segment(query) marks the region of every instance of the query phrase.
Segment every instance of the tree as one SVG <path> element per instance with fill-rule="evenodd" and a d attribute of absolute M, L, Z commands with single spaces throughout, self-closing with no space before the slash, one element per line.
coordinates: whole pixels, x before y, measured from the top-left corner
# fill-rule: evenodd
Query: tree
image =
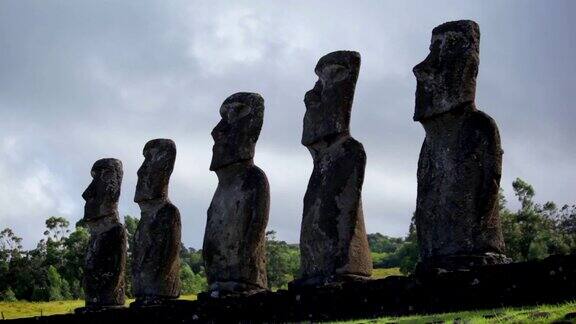
<path fill-rule="evenodd" d="M 133 239 L 139 223 L 139 218 L 130 216 L 131 215 L 125 215 L 124 218 L 124 224 L 127 232 L 128 240 L 129 244 L 133 242 Z"/>
<path fill-rule="evenodd" d="M 379 233 L 372 234 L 368 234 L 368 239 L 372 254 L 374 268 L 391 268 L 398 267 L 402 273 L 407 275 L 413 273 L 419 258 L 419 253 L 417 241 L 417 236 L 414 213 L 413 213 L 408 235 L 404 238 L 396 238 L 385 236 Z"/>
<path fill-rule="evenodd" d="M 20 253 L 22 248 L 22 239 L 14 234 L 14 232 L 10 228 L 6 228 L 0 232 L 0 260 L 9 262 L 11 258 L 17 257 Z"/>
<path fill-rule="evenodd" d="M 69 221 L 63 217 L 58 217 L 52 216 L 47 219 L 45 223 L 47 229 L 43 234 L 53 241 L 60 241 L 71 231 L 68 229 Z"/>
<path fill-rule="evenodd" d="M 191 268 L 187 263 L 182 262 L 180 270 L 181 290 L 181 294 L 197 294 L 208 289 L 207 280 L 205 276 L 198 273 L 194 273 Z"/>
<path fill-rule="evenodd" d="M 283 241 L 276 240 L 275 231 L 268 231 L 266 234 L 266 245 L 267 267 L 268 284 L 270 288 L 283 288 L 298 275 L 300 266 L 300 257 L 299 248 L 296 246 L 292 246 Z"/>
<path fill-rule="evenodd" d="M 48 301 L 58 300 L 69 299 L 71 298 L 69 291 L 69 287 L 66 280 L 62 279 L 56 268 L 54 266 L 50 265 L 47 270 L 48 292 Z"/>
<path fill-rule="evenodd" d="M 8 302 L 12 302 L 17 301 L 16 297 L 14 293 L 10 287 L 7 288 L 7 289 L 1 292 L 0 293 L 0 301 Z"/>
<path fill-rule="evenodd" d="M 22 239 L 16 236 L 10 228 L 6 228 L 0 232 L 0 295 L 6 296 L 0 298 L 8 298 L 7 295 L 14 294 L 9 285 L 10 262 L 21 257 L 22 244 L 21 246 Z"/>
<path fill-rule="evenodd" d="M 126 272 L 125 271 L 126 292 L 126 296 L 130 298 L 134 297 L 132 290 L 132 259 L 134 243 L 134 239 L 136 231 L 138 227 L 139 222 L 139 218 L 130 216 L 131 215 L 124 215 L 124 224 L 126 229 L 127 235 L 127 241 L 128 245 L 127 249 Z"/>
<path fill-rule="evenodd" d="M 379 233 L 375 233 L 373 234 L 369 234 L 367 235 L 370 248 L 371 251 L 377 253 L 393 253 L 401 246 L 403 242 L 403 238 L 396 238 L 383 235 Z"/>
<path fill-rule="evenodd" d="M 46 225 L 46 229 L 44 233 L 46 239 L 40 242 L 43 246 L 46 252 L 46 265 L 54 265 L 60 269 L 63 265 L 65 251 L 63 245 L 64 240 L 71 231 L 68 229 L 69 223 L 65 218 L 53 216 L 47 219 L 45 223 Z"/>
<path fill-rule="evenodd" d="M 82 284 L 84 272 L 83 271 L 85 254 L 88 247 L 89 239 L 89 233 L 87 229 L 79 225 L 63 242 L 64 248 L 64 262 L 63 266 L 60 270 L 61 275 L 69 284 L 70 293 L 72 298 L 77 299 L 84 298 L 84 294 Z"/>
<path fill-rule="evenodd" d="M 513 214 L 501 204 L 500 211 L 503 235 L 506 246 L 506 254 L 516 261 L 521 261 L 541 259 L 553 254 L 565 254 L 575 250 L 574 229 L 570 224 L 576 209 L 565 206 L 559 210 L 554 202 L 547 202 L 541 205 L 534 202 L 535 192 L 533 187 L 522 179 L 517 178 L 512 184 L 515 195 L 521 204 L 520 209 Z M 499 199 L 505 203 L 505 199 Z"/>
<path fill-rule="evenodd" d="M 205 274 L 204 264 L 202 256 L 202 250 L 196 250 L 193 248 L 186 248 L 182 242 L 181 244 L 180 257 L 181 261 L 189 265 L 192 271 L 197 274 Z"/>
<path fill-rule="evenodd" d="M 398 250 L 397 254 L 400 261 L 400 271 L 404 274 L 408 275 L 413 273 L 415 269 L 419 259 L 419 251 L 417 239 L 417 234 L 415 218 L 415 212 L 413 214 L 409 228 L 409 232 L 402 247 Z"/>
<path fill-rule="evenodd" d="M 529 209 L 534 206 L 533 199 L 535 192 L 532 186 L 526 182 L 519 178 L 516 178 L 512 184 L 515 195 L 522 204 L 522 209 Z"/>

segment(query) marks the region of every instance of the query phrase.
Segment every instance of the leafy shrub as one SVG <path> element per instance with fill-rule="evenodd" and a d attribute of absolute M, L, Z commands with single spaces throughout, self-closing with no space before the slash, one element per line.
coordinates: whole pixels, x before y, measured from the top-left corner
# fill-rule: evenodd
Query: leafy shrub
<path fill-rule="evenodd" d="M 17 301 L 15 294 L 9 286 L 7 289 L 0 293 L 0 301 L 11 302 Z"/>

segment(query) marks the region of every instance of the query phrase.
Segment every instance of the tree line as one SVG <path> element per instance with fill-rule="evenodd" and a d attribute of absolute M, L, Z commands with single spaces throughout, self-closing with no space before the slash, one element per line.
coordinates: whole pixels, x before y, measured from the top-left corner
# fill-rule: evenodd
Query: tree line
<path fill-rule="evenodd" d="M 81 220 L 71 230 L 69 221 L 62 217 L 50 217 L 46 220 L 44 236 L 32 250 L 22 250 L 22 240 L 9 227 L 0 232 L 0 300 L 9 301 L 19 300 L 42 301 L 77 299 L 83 299 L 84 295 L 82 286 L 83 274 L 83 262 L 90 235 Z M 531 185 L 520 179 L 516 179 L 513 183 L 514 193 L 520 203 L 520 208 L 515 211 L 508 210 L 505 196 L 500 192 L 500 211 L 502 222 L 502 227 L 508 255 L 515 261 L 541 259 L 554 254 L 576 253 L 576 205 L 558 207 L 553 201 L 540 204 L 534 201 L 535 191 Z M 387 268 L 398 267 L 403 274 L 411 274 L 418 260 L 416 227 L 413 218 L 407 237 L 390 237 L 379 233 L 367 234 L 375 268 Z M 277 239 L 274 230 L 266 233 L 267 243 L 266 247 L 268 279 L 270 288 L 275 289 L 285 288 L 290 281 L 297 277 L 300 265 L 299 244 L 291 244 Z M 181 294 L 193 294 L 206 290 L 207 284 L 201 250 L 186 247 L 181 243 L 180 259 Z M 126 289 L 127 297 L 131 297 L 131 245 L 138 223 L 138 218 L 127 215 L 124 219 L 129 241 L 126 278 Z"/>

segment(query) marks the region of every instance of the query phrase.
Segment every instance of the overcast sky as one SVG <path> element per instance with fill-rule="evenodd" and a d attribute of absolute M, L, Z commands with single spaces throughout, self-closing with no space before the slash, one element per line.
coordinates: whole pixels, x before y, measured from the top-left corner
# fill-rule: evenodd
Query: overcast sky
<path fill-rule="evenodd" d="M 364 144 L 368 158 L 363 197 L 367 231 L 399 236 L 406 234 L 415 205 L 417 160 L 424 133 L 421 125 L 412 121 L 416 83 L 411 68 L 427 56 L 432 28 L 446 21 L 473 18 L 481 28 L 481 60 L 477 94 L 477 107 L 491 115 L 499 126 L 505 153 L 502 184 L 512 208 L 516 206 L 510 183 L 518 176 L 535 186 L 538 201 L 553 200 L 559 204 L 576 203 L 576 137 L 574 100 L 576 80 L 576 34 L 573 20 L 576 2 L 566 1 L 289 1 L 51 1 L 1 0 L 0 5 L 0 227 L 10 227 L 25 240 L 25 248 L 32 248 L 41 237 L 46 217 L 59 214 L 74 222 L 83 216 L 82 192 L 91 181 L 90 169 L 94 161 L 107 156 L 122 159 L 125 171 L 119 213 L 139 216 L 138 206 L 132 202 L 142 148 L 148 140 L 161 137 L 176 140 L 178 152 L 169 195 L 182 214 L 184 244 L 201 248 L 207 209 L 217 184 L 216 175 L 209 171 L 212 141 L 209 133 L 219 120 L 218 108 L 226 97 L 238 91 L 259 92 L 266 100 L 264 125 L 256 151 L 255 162 L 267 173 L 271 188 L 271 211 L 268 229 L 277 230 L 279 239 L 298 242 L 304 195 L 313 164 L 307 149 L 300 144 L 304 111 L 303 96 L 315 83 L 314 65 L 321 56 L 337 49 L 360 51 L 362 62 L 352 115 L 352 135 Z"/>

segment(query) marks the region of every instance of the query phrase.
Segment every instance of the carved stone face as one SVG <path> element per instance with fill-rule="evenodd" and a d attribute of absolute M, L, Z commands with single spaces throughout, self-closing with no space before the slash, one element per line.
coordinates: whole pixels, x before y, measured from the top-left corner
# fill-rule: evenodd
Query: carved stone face
<path fill-rule="evenodd" d="M 225 100 L 220 108 L 220 114 L 222 118 L 213 130 L 211 134 L 214 140 L 213 153 L 210 170 L 214 171 L 234 163 L 252 159 L 255 152 L 255 145 L 257 141 L 262 127 L 264 110 L 264 100 L 258 93 L 251 93 L 241 92 L 232 95 Z"/>
<path fill-rule="evenodd" d="M 450 111 L 474 102 L 479 61 L 479 48 L 480 34 L 479 27 L 475 22 L 466 20 L 445 23 L 433 29 L 429 55 L 425 60 L 414 67 L 413 71 L 417 81 L 415 112 L 413 119 L 419 121 Z"/>
<path fill-rule="evenodd" d="M 120 193 L 123 174 L 122 165 L 120 160 L 109 158 L 97 160 L 93 166 L 91 171 L 92 181 L 82 195 L 85 201 L 84 220 L 88 222 L 93 221 L 111 215 L 116 215 Z"/>
<path fill-rule="evenodd" d="M 176 156 L 176 147 L 174 142 L 169 139 L 155 139 L 148 142 L 145 146 L 143 152 L 145 159 L 143 163 L 137 172 L 138 179 L 134 201 L 137 203 L 149 200 L 163 198 L 167 198 L 168 194 L 168 188 L 169 180 L 173 170 Z"/>
<path fill-rule="evenodd" d="M 334 135 L 349 132 L 350 117 L 354 94 L 360 66 L 360 54 L 352 51 L 337 51 L 328 54 L 321 58 L 314 71 L 319 78 L 313 89 L 307 92 L 304 99 L 306 110 L 303 126 L 302 144 L 308 146 Z"/>

